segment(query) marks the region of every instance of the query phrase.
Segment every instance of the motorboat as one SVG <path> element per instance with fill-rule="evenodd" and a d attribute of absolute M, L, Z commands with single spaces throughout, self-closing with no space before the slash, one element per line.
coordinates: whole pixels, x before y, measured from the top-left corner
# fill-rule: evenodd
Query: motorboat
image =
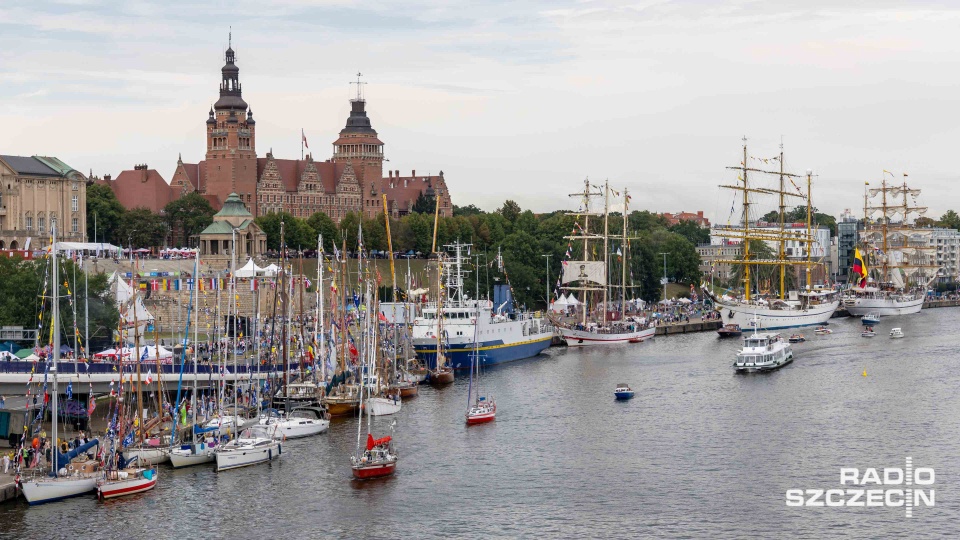
<path fill-rule="evenodd" d="M 619 383 L 614 391 L 616 400 L 628 400 L 634 398 L 634 392 L 627 383 Z"/>
<path fill-rule="evenodd" d="M 758 333 L 755 328 L 755 332 L 743 338 L 743 349 L 737 355 L 734 366 L 738 372 L 755 372 L 776 370 L 792 362 L 794 356 L 791 345 L 784 340 L 779 334 L 767 333 Z"/>
<path fill-rule="evenodd" d="M 872 327 L 868 326 L 861 333 L 861 337 L 875 337 L 876 333 Z"/>
<path fill-rule="evenodd" d="M 282 444 L 273 437 L 277 426 L 267 426 L 258 424 L 247 428 L 235 439 L 224 445 L 218 447 L 215 451 L 217 467 L 218 472 L 267 462 L 277 459 L 282 455 Z"/>
<path fill-rule="evenodd" d="M 880 315 L 877 313 L 869 313 L 862 316 L 861 321 L 863 325 L 874 325 L 879 324 L 880 320 Z"/>
<path fill-rule="evenodd" d="M 737 337 L 742 335 L 742 330 L 739 324 L 726 324 L 717 330 L 718 335 L 720 338 Z"/>
<path fill-rule="evenodd" d="M 119 470 L 106 471 L 104 477 L 97 481 L 97 497 L 102 500 L 141 493 L 152 489 L 156 486 L 159 476 L 157 468 L 133 467 Z"/>
<path fill-rule="evenodd" d="M 897 327 L 898 328 L 893 328 L 890 332 L 890 337 L 895 339 L 902 338 L 905 336 L 901 328 Z"/>
<path fill-rule="evenodd" d="M 398 394 L 393 396 L 367 398 L 364 405 L 365 408 L 369 408 L 369 412 L 371 416 L 384 416 L 398 413 L 401 410 L 402 402 Z"/>
<path fill-rule="evenodd" d="M 834 333 L 831 329 L 824 326 L 820 326 L 815 329 L 815 335 L 828 335 Z"/>
<path fill-rule="evenodd" d="M 800 343 L 805 341 L 805 337 L 801 334 L 793 334 L 788 338 L 789 343 Z"/>
<path fill-rule="evenodd" d="M 398 458 L 397 454 L 392 448 L 391 442 L 392 438 L 388 436 L 378 439 L 374 439 L 372 434 L 368 433 L 367 442 L 364 451 L 358 455 L 351 456 L 353 476 L 358 479 L 366 479 L 382 477 L 392 475 L 395 471 Z"/>

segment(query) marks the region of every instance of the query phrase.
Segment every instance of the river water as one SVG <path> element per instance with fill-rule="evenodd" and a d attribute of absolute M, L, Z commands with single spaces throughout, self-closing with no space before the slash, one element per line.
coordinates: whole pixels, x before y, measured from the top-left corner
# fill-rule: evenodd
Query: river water
<path fill-rule="evenodd" d="M 162 465 L 159 488 L 152 492 L 103 504 L 88 497 L 31 508 L 22 500 L 0 506 L 0 535 L 15 538 L 99 537 L 200 538 L 283 538 L 598 537 L 777 538 L 957 536 L 960 531 L 960 434 L 959 309 L 937 309 L 899 320 L 884 319 L 875 338 L 860 338 L 858 320 L 833 319 L 834 335 L 816 336 L 806 329 L 807 342 L 795 345 L 796 362 L 772 374 L 736 375 L 730 365 L 739 343 L 706 333 L 661 337 L 640 345 L 590 350 L 552 349 L 540 357 L 490 369 L 484 374 L 483 387 L 497 399 L 496 423 L 466 428 L 463 421 L 467 390 L 466 378 L 442 390 L 426 387 L 395 416 L 374 419 L 374 436 L 393 433 L 402 460 L 394 478 L 361 482 L 351 480 L 349 457 L 357 442 L 357 420 L 336 420 L 325 435 L 285 443 L 283 458 L 271 464 L 217 474 L 210 466 L 176 471 Z M 908 455 L 916 467 L 935 468 L 935 507 L 917 507 L 908 519 L 903 508 L 787 507 L 786 489 L 840 488 L 840 467 L 902 468 Z M 612 391 L 618 382 L 629 382 L 638 394 L 631 402 L 614 402 Z M 886 334 L 893 325 L 902 325 L 907 338 L 893 341 Z"/>

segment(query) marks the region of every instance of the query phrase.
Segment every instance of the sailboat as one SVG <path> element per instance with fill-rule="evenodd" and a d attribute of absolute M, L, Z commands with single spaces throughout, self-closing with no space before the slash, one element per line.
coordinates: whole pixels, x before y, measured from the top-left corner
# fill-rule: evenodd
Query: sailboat
<path fill-rule="evenodd" d="M 339 344 L 337 348 L 339 351 L 337 371 L 327 384 L 327 391 L 323 402 L 332 417 L 351 415 L 360 407 L 361 402 L 359 385 L 352 381 L 352 374 L 348 368 L 346 357 L 348 351 L 349 335 L 346 317 L 348 298 L 346 259 L 338 257 L 340 276 L 340 286 L 333 288 L 333 302 L 337 307 L 340 315 L 338 324 L 340 332 Z M 347 251 L 344 239 L 342 254 Z M 331 354 L 338 351 L 331 349 Z"/>
<path fill-rule="evenodd" d="M 743 160 L 739 166 L 727 168 L 738 171 L 739 184 L 719 186 L 742 193 L 743 220 L 741 226 L 718 229 L 718 235 L 740 243 L 743 250 L 743 260 L 724 260 L 715 262 L 738 265 L 743 268 L 744 293 L 741 298 L 720 297 L 705 283 L 700 287 L 714 303 L 726 324 L 736 324 L 743 328 L 775 329 L 824 324 L 830 319 L 840 303 L 836 290 L 831 287 L 813 286 L 810 269 L 815 265 L 810 255 L 817 238 L 811 233 L 811 201 L 812 171 L 806 171 L 807 187 L 806 194 L 787 190 L 784 182 L 793 182 L 799 175 L 784 172 L 783 152 L 773 159 L 780 162 L 780 171 L 770 171 L 750 167 L 746 141 L 743 148 Z M 773 228 L 761 228 L 749 217 L 754 193 L 779 196 L 779 225 Z M 779 294 L 776 298 L 760 299 L 753 294 L 754 284 L 750 277 L 753 266 L 773 266 L 779 270 Z M 786 197 L 797 197 L 806 200 L 807 213 L 805 231 L 786 230 L 784 221 L 786 212 Z M 801 290 L 786 291 L 785 280 L 787 268 L 793 265 L 806 266 L 806 287 Z M 751 253 L 751 241 L 760 241 L 777 246 L 776 260 L 758 260 Z M 750 183 L 754 175 L 773 175 L 779 178 L 779 189 L 757 187 Z M 805 245 L 806 259 L 787 259 L 787 241 Z"/>
<path fill-rule="evenodd" d="M 48 475 L 20 480 L 20 488 L 29 504 L 34 505 L 55 501 L 92 492 L 96 489 L 98 472 L 98 463 L 92 460 L 81 463 L 74 463 L 73 459 L 99 444 L 98 438 L 62 455 L 55 444 L 51 449 L 52 461 Z M 52 295 L 51 323 L 53 330 L 52 354 L 53 358 L 49 371 L 52 381 L 51 407 L 52 413 L 52 441 L 57 441 L 59 417 L 58 410 L 58 371 L 60 356 L 59 275 L 58 268 L 56 223 L 52 223 L 51 232 L 53 240 L 51 249 L 52 265 L 51 281 Z"/>
<path fill-rule="evenodd" d="M 444 352 L 446 341 L 448 337 L 444 329 L 444 323 L 447 318 L 443 308 L 444 300 L 444 288 L 441 283 L 444 265 L 444 258 L 443 254 L 438 253 L 437 260 L 437 306 L 434 315 L 436 322 L 436 328 L 434 337 L 435 343 L 435 350 L 434 367 L 429 373 L 430 385 L 439 386 L 450 384 L 454 382 L 454 372 Z"/>
<path fill-rule="evenodd" d="M 371 432 L 371 423 L 372 413 L 368 406 L 366 412 L 367 436 L 365 445 L 361 444 L 362 427 L 364 422 L 363 415 L 359 417 L 358 426 L 357 445 L 355 453 L 351 458 L 351 467 L 353 476 L 358 479 L 367 479 L 388 476 L 395 472 L 398 456 L 391 443 L 391 436 L 375 439 Z M 360 398 L 362 400 L 365 384 L 359 386 Z"/>
<path fill-rule="evenodd" d="M 479 345 L 477 333 L 477 326 L 475 326 L 474 335 L 474 346 L 470 378 L 468 389 L 468 397 L 466 417 L 466 423 L 470 425 L 490 422 L 495 419 L 497 409 L 495 400 L 491 397 L 481 395 L 479 381 L 480 383 L 480 360 Z M 478 306 L 477 318 L 479 319 L 480 315 Z M 477 280 L 477 288 L 479 285 L 479 280 Z M 479 292 L 477 289 L 477 294 L 479 297 Z"/>
<path fill-rule="evenodd" d="M 563 273 L 561 281 L 566 291 L 579 291 L 582 295 L 582 306 L 581 321 L 577 324 L 558 323 L 558 331 L 568 346 L 574 347 L 634 343 L 640 343 L 653 337 L 657 329 L 644 319 L 627 320 L 626 311 L 628 302 L 627 268 L 629 264 L 629 246 L 627 233 L 628 193 L 624 190 L 622 245 L 621 254 L 623 261 L 621 265 L 622 273 L 620 286 L 609 283 L 609 214 L 611 189 L 608 182 L 604 183 L 602 192 L 597 193 L 587 179 L 583 192 L 570 195 L 581 198 L 581 210 L 570 214 L 584 219 L 584 226 L 575 228 L 574 235 L 566 237 L 571 243 L 571 251 L 576 240 L 582 242 L 582 261 L 563 261 Z M 622 291 L 619 317 L 616 321 L 609 320 L 610 288 L 618 288 Z M 602 297 L 600 308 L 602 315 L 595 320 L 588 319 L 588 297 L 593 293 Z M 603 241 L 603 260 L 590 260 L 590 240 Z M 603 218 L 603 229 L 601 233 L 590 232 L 590 216 Z M 600 196 L 604 198 L 603 213 L 591 211 L 591 199 Z"/>
<path fill-rule="evenodd" d="M 865 229 L 861 236 L 863 251 L 873 270 L 872 277 L 866 260 L 861 256 L 860 279 L 856 285 L 848 290 L 843 299 L 844 305 L 850 315 L 859 316 L 870 314 L 885 316 L 914 314 L 920 311 L 930 285 L 938 276 L 940 268 L 936 263 L 935 248 L 930 245 L 929 238 L 932 231 L 910 225 L 909 220 L 912 215 L 923 215 L 928 209 L 915 205 L 921 190 L 908 187 L 905 178 L 902 184 L 888 184 L 886 175 L 891 173 L 885 170 L 880 188 L 864 189 L 864 215 Z M 869 199 L 880 196 L 880 206 L 870 206 Z M 902 196 L 902 204 L 895 204 L 894 199 Z M 880 218 L 873 220 L 869 218 L 878 213 Z"/>

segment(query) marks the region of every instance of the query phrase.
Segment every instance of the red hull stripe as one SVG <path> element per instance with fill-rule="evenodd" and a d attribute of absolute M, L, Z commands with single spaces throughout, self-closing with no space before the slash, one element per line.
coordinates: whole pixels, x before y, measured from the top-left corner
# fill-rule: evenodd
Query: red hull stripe
<path fill-rule="evenodd" d="M 127 494 L 132 494 L 148 490 L 154 487 L 156 483 L 156 479 L 146 484 L 145 484 L 114 490 L 105 490 L 101 489 L 101 493 L 104 498 L 109 498 Z"/>
<path fill-rule="evenodd" d="M 375 468 L 355 469 L 353 471 L 354 476 L 362 479 L 388 475 L 393 473 L 395 468 L 395 464 Z"/>

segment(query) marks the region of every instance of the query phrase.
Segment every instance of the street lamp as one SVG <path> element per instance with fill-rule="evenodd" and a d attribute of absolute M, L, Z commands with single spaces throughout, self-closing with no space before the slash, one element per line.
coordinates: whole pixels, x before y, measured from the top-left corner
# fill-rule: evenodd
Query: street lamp
<path fill-rule="evenodd" d="M 550 277 L 549 266 L 550 258 L 553 254 L 544 254 L 541 256 L 546 258 L 546 273 L 547 277 L 546 282 L 546 309 L 549 310 L 550 285 Z"/>

